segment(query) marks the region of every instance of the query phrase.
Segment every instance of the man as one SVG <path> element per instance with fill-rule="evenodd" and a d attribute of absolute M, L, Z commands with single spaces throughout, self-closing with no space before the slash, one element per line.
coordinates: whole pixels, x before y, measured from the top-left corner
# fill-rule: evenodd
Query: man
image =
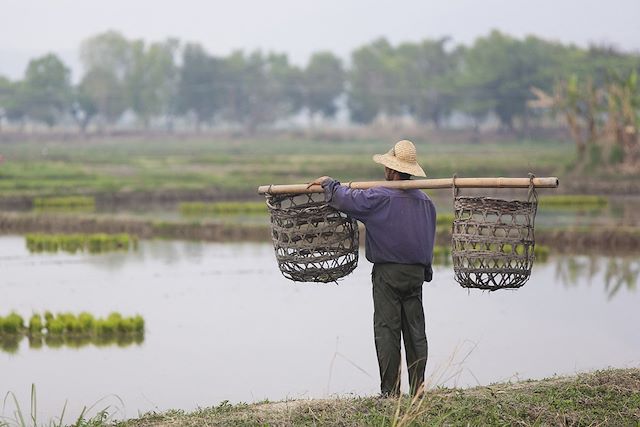
<path fill-rule="evenodd" d="M 364 190 L 349 189 L 330 177 L 325 176 L 315 180 L 310 184 L 322 184 L 326 199 L 332 207 L 344 212 L 366 225 L 366 258 L 374 264 L 372 274 L 374 309 L 374 335 L 381 380 L 381 391 L 383 396 L 397 396 L 400 392 L 400 338 L 403 337 L 412 395 L 420 391 L 423 383 L 427 357 L 427 345 L 422 297 L 422 281 L 430 281 L 432 273 L 431 265 L 434 243 L 436 216 L 434 204 L 425 193 L 417 189 L 405 190 L 377 187 Z M 406 180 L 413 176 L 426 176 L 416 159 L 416 149 L 412 142 L 404 140 L 395 144 L 394 148 L 385 154 L 372 156 L 374 161 L 385 166 L 385 179 L 389 181 Z"/>

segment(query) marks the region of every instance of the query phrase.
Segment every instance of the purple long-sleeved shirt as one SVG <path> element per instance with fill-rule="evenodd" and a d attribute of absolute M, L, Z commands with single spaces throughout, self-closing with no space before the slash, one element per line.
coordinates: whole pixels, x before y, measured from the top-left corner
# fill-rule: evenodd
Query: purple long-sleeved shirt
<path fill-rule="evenodd" d="M 436 221 L 436 212 L 434 204 L 426 194 L 419 190 L 403 190 L 380 187 L 376 187 L 365 190 L 351 189 L 330 178 L 323 183 L 325 198 L 331 206 L 349 215 L 365 224 L 366 230 L 365 253 L 368 260 L 373 263 L 421 264 L 429 267 L 432 261 Z"/>

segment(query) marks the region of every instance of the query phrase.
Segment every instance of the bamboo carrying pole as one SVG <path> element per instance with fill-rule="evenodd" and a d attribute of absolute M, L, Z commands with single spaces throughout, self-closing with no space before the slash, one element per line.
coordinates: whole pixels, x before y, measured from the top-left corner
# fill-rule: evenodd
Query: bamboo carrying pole
<path fill-rule="evenodd" d="M 452 188 L 453 184 L 454 178 L 442 178 L 438 179 L 430 179 L 386 181 L 350 182 L 342 184 L 354 189 L 366 189 L 379 186 L 388 188 L 407 189 L 439 189 Z M 530 184 L 530 178 L 508 178 L 499 177 L 495 178 L 455 178 L 455 186 L 459 188 L 528 188 Z M 293 184 L 291 185 L 265 185 L 258 187 L 258 194 L 292 194 L 319 193 L 323 192 L 322 187 L 316 184 L 309 187 L 308 184 Z M 557 188 L 559 184 L 558 177 L 541 177 L 539 178 L 533 178 L 533 185 L 537 188 Z"/>

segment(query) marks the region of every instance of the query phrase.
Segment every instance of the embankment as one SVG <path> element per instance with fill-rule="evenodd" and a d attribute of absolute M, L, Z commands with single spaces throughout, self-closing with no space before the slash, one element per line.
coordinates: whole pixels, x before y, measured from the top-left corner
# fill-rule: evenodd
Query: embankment
<path fill-rule="evenodd" d="M 231 405 L 227 403 L 189 413 L 177 410 L 150 414 L 116 424 L 123 427 L 172 426 L 246 426 L 251 425 L 304 426 L 308 425 L 337 426 L 480 425 L 497 425 L 636 426 L 640 419 L 640 369 L 610 369 L 568 377 L 556 377 L 544 380 L 497 384 L 466 389 L 437 388 L 429 391 L 420 399 L 382 399 L 373 397 L 302 400 Z"/>

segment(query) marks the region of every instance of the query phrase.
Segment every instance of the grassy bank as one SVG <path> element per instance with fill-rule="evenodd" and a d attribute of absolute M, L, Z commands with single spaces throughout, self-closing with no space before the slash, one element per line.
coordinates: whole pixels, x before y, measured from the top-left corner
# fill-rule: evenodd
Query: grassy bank
<path fill-rule="evenodd" d="M 490 385 L 467 389 L 440 388 L 427 392 L 422 399 L 380 399 L 375 397 L 288 401 L 230 405 L 226 403 L 189 413 L 176 410 L 158 414 L 148 414 L 139 418 L 117 423 L 121 427 L 226 425 L 233 426 L 272 425 L 284 426 L 297 425 L 356 426 L 368 425 L 385 426 L 457 425 L 594 425 L 627 426 L 638 425 L 640 418 L 640 369 L 611 369 L 569 377 Z"/>

